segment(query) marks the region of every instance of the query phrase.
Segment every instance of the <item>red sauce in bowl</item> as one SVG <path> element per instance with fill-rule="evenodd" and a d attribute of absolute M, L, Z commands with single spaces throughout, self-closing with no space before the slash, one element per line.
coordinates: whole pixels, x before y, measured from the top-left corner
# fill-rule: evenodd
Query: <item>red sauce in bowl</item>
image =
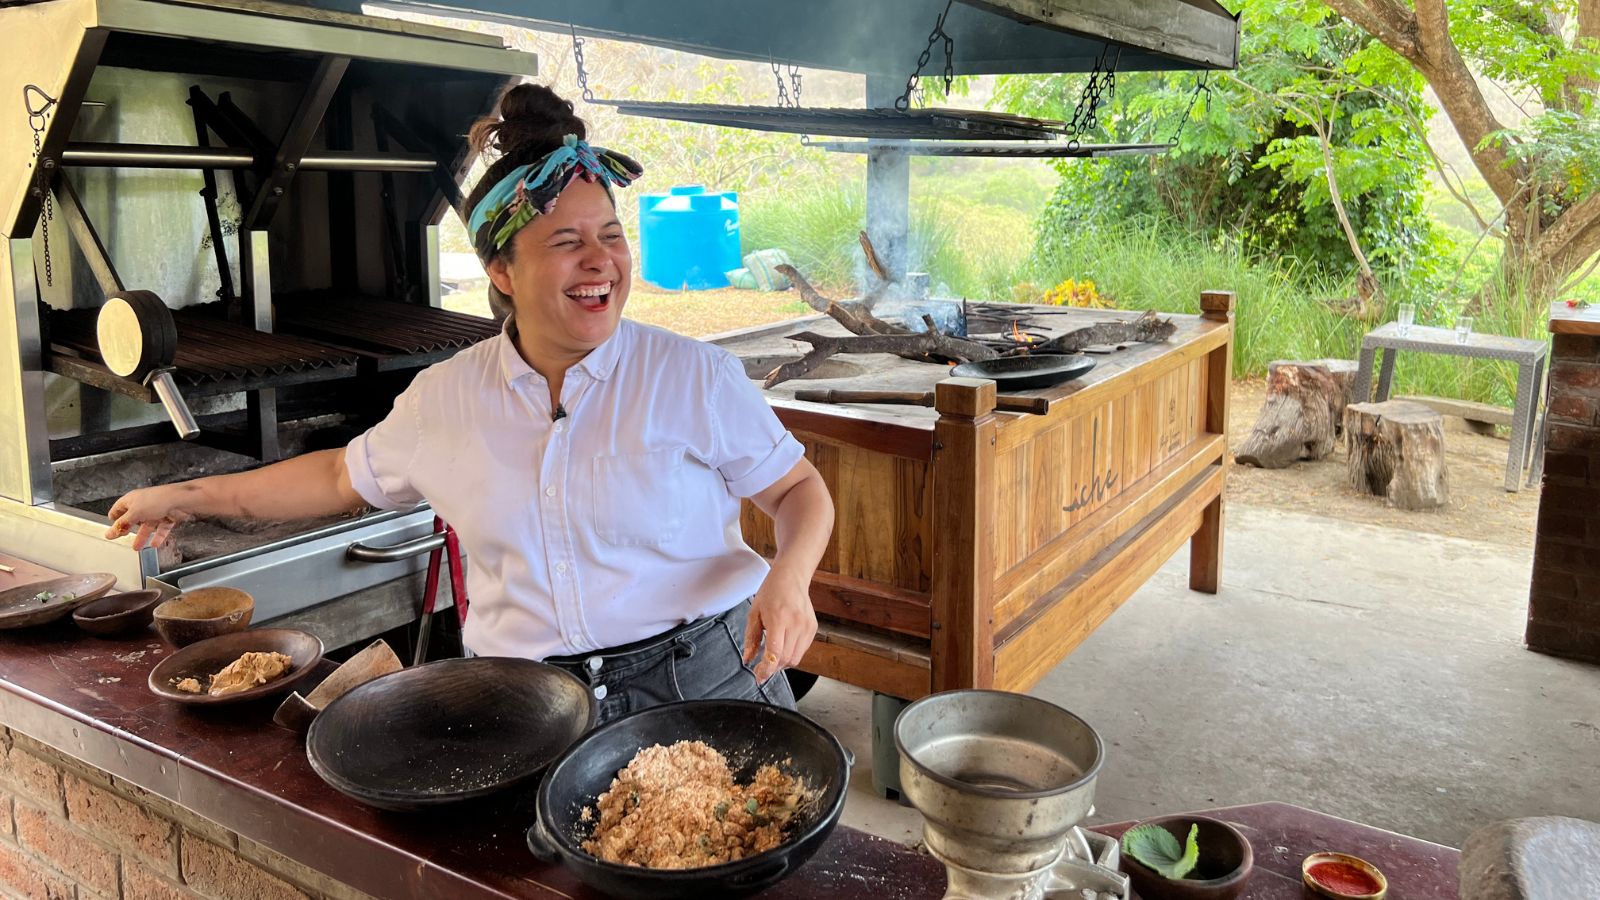
<path fill-rule="evenodd" d="M 1363 896 L 1376 893 L 1381 889 L 1381 885 L 1373 876 L 1349 863 L 1334 861 L 1316 863 L 1307 870 L 1308 874 L 1321 885 L 1337 892 L 1354 896 Z"/>

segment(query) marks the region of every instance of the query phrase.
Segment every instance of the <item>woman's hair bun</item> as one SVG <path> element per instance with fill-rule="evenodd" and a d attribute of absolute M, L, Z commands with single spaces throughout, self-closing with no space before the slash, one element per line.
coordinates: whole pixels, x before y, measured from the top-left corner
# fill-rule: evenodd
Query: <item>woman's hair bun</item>
<path fill-rule="evenodd" d="M 527 83 L 511 87 L 499 101 L 499 117 L 490 116 L 479 119 L 470 129 L 471 146 L 480 153 L 492 149 L 504 157 L 518 157 L 529 154 L 540 155 L 559 146 L 566 134 L 574 134 L 580 139 L 586 139 L 586 128 L 583 120 L 575 115 L 573 105 L 546 86 Z"/>

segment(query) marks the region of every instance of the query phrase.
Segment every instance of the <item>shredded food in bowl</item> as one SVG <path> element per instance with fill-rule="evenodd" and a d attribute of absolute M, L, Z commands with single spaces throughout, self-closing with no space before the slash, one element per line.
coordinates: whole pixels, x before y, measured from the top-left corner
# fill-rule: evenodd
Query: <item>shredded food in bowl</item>
<path fill-rule="evenodd" d="M 749 785 L 737 784 L 725 756 L 701 741 L 681 741 L 669 746 L 654 745 L 638 752 L 593 807 L 582 810 L 582 821 L 599 820 L 590 838 L 582 843 L 582 849 L 607 862 L 661 869 L 698 868 L 737 860 L 778 847 L 801 805 L 814 798 L 801 780 L 770 764 L 759 767 Z"/>

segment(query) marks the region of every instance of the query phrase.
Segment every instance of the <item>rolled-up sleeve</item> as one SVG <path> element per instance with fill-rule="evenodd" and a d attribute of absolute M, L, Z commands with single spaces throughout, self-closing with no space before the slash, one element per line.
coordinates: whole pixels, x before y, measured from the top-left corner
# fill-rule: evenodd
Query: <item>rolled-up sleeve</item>
<path fill-rule="evenodd" d="M 735 497 L 751 497 L 775 483 L 792 469 L 804 455 L 804 448 L 784 427 L 761 392 L 746 376 L 734 355 L 727 354 L 720 359 L 711 420 L 716 432 L 713 436 L 716 457 L 712 462 Z"/>
<path fill-rule="evenodd" d="M 371 506 L 381 509 L 400 509 L 414 506 L 424 499 L 409 479 L 420 438 L 420 425 L 417 413 L 417 388 L 415 384 L 397 398 L 389 415 L 378 424 L 351 441 L 346 448 L 345 463 L 353 487 Z"/>

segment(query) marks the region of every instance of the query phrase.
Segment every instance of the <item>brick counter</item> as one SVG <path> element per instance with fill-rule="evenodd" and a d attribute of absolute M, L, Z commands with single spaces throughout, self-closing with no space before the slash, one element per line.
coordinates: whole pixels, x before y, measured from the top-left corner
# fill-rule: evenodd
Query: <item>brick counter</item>
<path fill-rule="evenodd" d="M 1600 662 L 1600 309 L 1571 311 L 1559 305 L 1552 314 L 1549 328 L 1554 335 L 1549 390 L 1549 413 L 1543 487 L 1539 506 L 1526 640 L 1530 649 L 1579 660 Z"/>
<path fill-rule="evenodd" d="M 0 896 L 45 900 L 173 900 L 301 900 L 353 900 L 364 897 L 469 900 L 585 900 L 597 897 L 562 868 L 539 862 L 526 848 L 523 836 L 532 819 L 534 785 L 424 814 L 388 813 L 363 806 L 327 787 L 309 767 L 300 737 L 270 723 L 276 701 L 195 710 L 158 698 L 146 688 L 147 673 L 169 650 L 150 632 L 125 640 L 92 639 L 67 623 L 0 634 Z M 942 895 L 945 881 L 942 865 L 894 843 L 840 826 L 808 864 L 762 896 L 777 898 L 911 900 Z"/>

